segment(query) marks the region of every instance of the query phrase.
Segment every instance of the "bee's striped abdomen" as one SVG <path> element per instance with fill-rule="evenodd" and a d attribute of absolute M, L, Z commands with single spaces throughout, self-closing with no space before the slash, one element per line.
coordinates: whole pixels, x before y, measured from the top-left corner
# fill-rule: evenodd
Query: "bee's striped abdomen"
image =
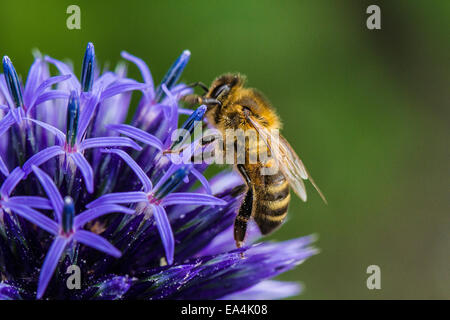
<path fill-rule="evenodd" d="M 282 173 L 279 170 L 276 174 L 261 176 L 261 184 L 255 184 L 255 205 L 254 218 L 259 227 L 262 234 L 268 234 L 281 225 L 287 214 L 288 207 L 290 200 L 289 186 L 288 182 Z"/>

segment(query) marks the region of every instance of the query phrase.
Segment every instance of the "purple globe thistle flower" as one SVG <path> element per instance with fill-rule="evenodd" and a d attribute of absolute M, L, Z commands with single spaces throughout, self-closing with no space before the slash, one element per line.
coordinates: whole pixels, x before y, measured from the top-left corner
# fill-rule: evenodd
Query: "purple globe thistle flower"
<path fill-rule="evenodd" d="M 141 71 L 143 83 L 126 77 L 127 67 L 122 63 L 113 71 L 100 72 L 95 59 L 94 46 L 89 42 L 83 61 L 80 82 L 68 65 L 49 57 L 37 57 L 30 70 L 25 86 L 21 82 L 9 58 L 3 58 L 4 73 L 0 79 L 0 299 L 209 299 L 278 299 L 300 293 L 299 284 L 270 280 L 275 276 L 296 266 L 317 252 L 311 245 L 313 237 L 305 237 L 278 243 L 258 241 L 260 234 L 256 225 L 250 225 L 245 245 L 236 250 L 233 238 L 233 222 L 243 196 L 244 186 L 241 177 L 228 169 L 208 180 L 202 174 L 208 164 L 175 163 L 165 152 L 186 143 L 186 136 L 172 142 L 171 135 L 178 128 L 179 114 L 190 115 L 180 127 L 191 133 L 195 123 L 204 116 L 204 105 L 193 112 L 179 107 L 179 99 L 193 90 L 188 86 L 177 83 L 190 57 L 190 51 L 184 51 L 171 67 L 159 85 L 155 86 L 149 69 L 142 60 L 124 51 L 123 58 L 134 63 Z M 125 123 L 130 105 L 131 92 L 138 90 L 143 94 L 131 123 Z M 75 266 L 79 269 L 79 289 L 67 285 L 68 272 Z M 50 76 L 48 64 L 54 64 L 61 75 Z M 200 187 L 194 188 L 198 180 Z"/>

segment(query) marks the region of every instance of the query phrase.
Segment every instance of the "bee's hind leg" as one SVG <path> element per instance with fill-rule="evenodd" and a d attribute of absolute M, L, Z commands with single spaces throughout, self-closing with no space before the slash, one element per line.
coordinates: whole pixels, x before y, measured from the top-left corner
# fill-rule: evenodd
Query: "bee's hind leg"
<path fill-rule="evenodd" d="M 236 242 L 236 245 L 239 249 L 243 245 L 247 229 L 247 225 L 251 215 L 252 210 L 253 194 L 253 189 L 249 188 L 242 203 L 238 214 L 235 219 L 234 226 L 234 238 Z"/>
<path fill-rule="evenodd" d="M 247 225 L 252 213 L 253 207 L 253 202 L 254 192 L 252 184 L 250 179 L 243 165 L 237 165 L 239 171 L 245 180 L 248 188 L 247 192 L 243 201 L 240 207 L 239 212 L 235 219 L 234 226 L 234 238 L 236 242 L 236 246 L 239 248 L 243 245 L 247 229 Z"/>

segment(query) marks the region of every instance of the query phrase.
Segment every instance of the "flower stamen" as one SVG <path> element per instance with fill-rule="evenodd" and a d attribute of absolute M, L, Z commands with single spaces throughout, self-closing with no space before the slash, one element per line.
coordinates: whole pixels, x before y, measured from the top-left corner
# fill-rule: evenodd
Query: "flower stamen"
<path fill-rule="evenodd" d="M 86 49 L 84 57 L 82 66 L 81 81 L 81 87 L 84 92 L 90 92 L 92 89 L 94 79 L 95 61 L 95 56 L 94 45 L 90 42 L 89 42 Z"/>
<path fill-rule="evenodd" d="M 22 107 L 24 106 L 21 87 L 18 75 L 9 57 L 4 55 L 3 60 L 3 66 L 4 74 L 7 86 L 16 107 Z"/>
<path fill-rule="evenodd" d="M 77 134 L 78 130 L 78 123 L 80 111 L 80 104 L 79 97 L 76 91 L 72 89 L 69 99 L 67 109 L 67 121 L 66 138 L 66 142 L 69 152 L 73 150 L 76 143 Z"/>
<path fill-rule="evenodd" d="M 169 149 L 174 150 L 181 145 L 191 136 L 194 131 L 194 130 L 199 124 L 200 126 L 202 122 L 201 122 L 207 109 L 207 107 L 203 105 L 202 105 L 193 112 L 184 123 L 181 128 L 181 130 L 185 130 L 186 134 L 179 136 L 177 140 L 173 142 Z"/>
<path fill-rule="evenodd" d="M 73 225 L 75 213 L 75 208 L 73 199 L 69 196 L 64 197 L 64 204 L 62 214 L 62 229 L 64 236 L 69 236 L 73 231 Z"/>
<path fill-rule="evenodd" d="M 186 66 L 189 60 L 191 54 L 189 50 L 185 50 L 177 59 L 173 64 L 165 75 L 159 86 L 156 88 L 155 102 L 160 102 L 165 94 L 162 86 L 165 85 L 169 91 L 178 80 Z"/>
<path fill-rule="evenodd" d="M 157 184 L 159 185 L 154 192 L 154 197 L 158 199 L 162 199 L 167 195 L 176 189 L 185 179 L 189 173 L 190 171 L 190 166 L 185 165 L 183 166 L 182 166 L 174 172 L 171 176 L 167 178 L 167 180 L 163 182 Z"/>

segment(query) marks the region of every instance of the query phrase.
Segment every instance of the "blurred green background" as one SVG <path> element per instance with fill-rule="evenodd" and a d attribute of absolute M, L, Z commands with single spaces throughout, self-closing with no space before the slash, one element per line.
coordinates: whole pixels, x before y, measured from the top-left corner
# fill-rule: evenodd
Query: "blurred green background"
<path fill-rule="evenodd" d="M 31 49 L 36 48 L 56 58 L 71 58 L 79 71 L 86 43 L 93 41 L 99 61 L 116 63 L 124 49 L 144 59 L 150 66 L 155 79 L 160 79 L 174 59 L 185 49 L 191 49 L 192 58 L 183 76 L 184 82 L 200 81 L 207 83 L 222 72 L 237 71 L 248 75 L 249 85 L 260 89 L 270 98 L 284 122 L 284 134 L 298 152 L 328 199 L 329 205 L 325 206 L 310 186 L 309 201 L 303 204 L 298 198 L 292 201 L 288 222 L 270 238 L 281 240 L 314 233 L 319 236 L 317 245 L 322 251 L 294 270 L 283 275 L 279 279 L 301 281 L 305 290 L 297 299 L 377 299 L 381 298 L 450 299 L 449 139 L 450 1 L 442 1 L 205 1 L 72 1 L 3 1 L 0 25 L 0 54 L 10 56 L 24 78 L 32 60 Z M 366 29 L 366 9 L 369 4 L 378 4 L 381 8 L 382 30 Z M 72 3 L 81 7 L 81 30 L 68 30 L 66 9 Z M 368 290 L 366 268 L 373 263 L 381 268 L 381 290 Z M 141 79 L 136 69 L 131 67 L 130 76 Z"/>

